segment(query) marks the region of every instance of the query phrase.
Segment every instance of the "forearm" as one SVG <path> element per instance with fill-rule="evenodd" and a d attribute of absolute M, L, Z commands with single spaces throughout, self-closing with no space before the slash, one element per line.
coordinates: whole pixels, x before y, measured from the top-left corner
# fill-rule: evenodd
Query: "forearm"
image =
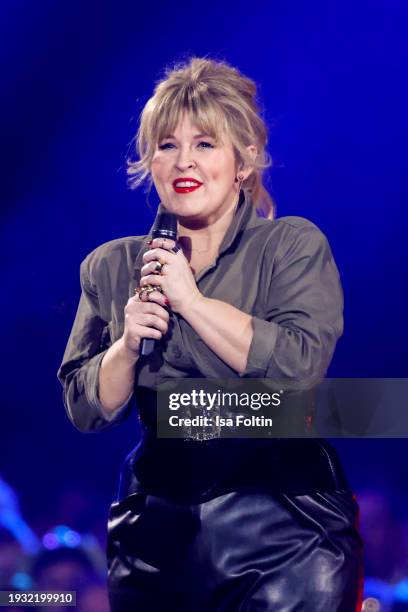
<path fill-rule="evenodd" d="M 208 346 L 226 363 L 240 374 L 245 371 L 249 351 L 253 334 L 251 321 L 252 317 L 227 303 L 219 300 L 208 298 L 201 295 L 190 304 L 188 310 L 180 313 Z"/>
<path fill-rule="evenodd" d="M 135 365 L 138 359 L 138 354 L 125 347 L 122 337 L 113 344 L 108 350 L 102 360 L 99 372 L 99 399 L 102 406 L 106 413 L 112 413 L 124 404 L 129 399 L 133 392 L 135 376 Z"/>

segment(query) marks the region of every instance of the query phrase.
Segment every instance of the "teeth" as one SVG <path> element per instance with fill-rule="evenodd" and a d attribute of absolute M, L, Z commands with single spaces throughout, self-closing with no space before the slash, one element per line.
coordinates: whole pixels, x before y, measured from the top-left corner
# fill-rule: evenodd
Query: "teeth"
<path fill-rule="evenodd" d="M 198 186 L 198 183 L 189 181 L 179 181 L 176 183 L 176 187 L 194 187 Z"/>

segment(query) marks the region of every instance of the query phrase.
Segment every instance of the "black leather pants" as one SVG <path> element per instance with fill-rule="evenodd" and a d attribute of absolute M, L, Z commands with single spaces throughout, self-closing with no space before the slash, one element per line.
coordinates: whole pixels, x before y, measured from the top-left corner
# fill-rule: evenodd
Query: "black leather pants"
<path fill-rule="evenodd" d="M 108 542 L 109 594 L 112 612 L 176 611 L 181 612 L 352 612 L 360 609 L 359 601 L 362 585 L 362 545 L 356 526 L 358 507 L 349 490 L 339 490 L 298 495 L 278 492 L 241 491 L 226 493 L 204 502 L 192 505 L 176 503 L 161 497 L 135 493 L 111 505 L 108 526 Z"/>

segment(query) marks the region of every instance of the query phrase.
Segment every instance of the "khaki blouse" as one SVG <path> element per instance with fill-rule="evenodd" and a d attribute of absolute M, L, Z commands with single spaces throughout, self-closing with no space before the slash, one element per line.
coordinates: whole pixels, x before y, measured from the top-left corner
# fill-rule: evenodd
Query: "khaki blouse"
<path fill-rule="evenodd" d="M 305 218 L 294 216 L 282 217 L 272 221 L 258 216 L 250 198 L 242 193 L 238 208 L 221 244 L 218 256 L 213 263 L 199 273 L 196 280 L 200 292 L 207 297 L 224 301 L 247 313 L 252 315 L 253 334 L 244 377 L 318 381 L 324 376 L 333 354 L 337 340 L 343 331 L 343 296 L 338 271 L 327 239 L 317 226 Z M 116 239 L 102 245 L 89 254 L 81 264 L 80 277 L 82 292 L 76 316 L 58 375 L 63 387 L 64 404 L 69 418 L 76 428 L 84 432 L 104 429 L 124 419 L 135 404 L 137 391 L 154 392 L 158 378 L 186 377 L 227 379 L 240 376 L 213 352 L 181 316 L 171 312 L 168 332 L 151 358 L 138 361 L 136 369 L 136 392 L 128 402 L 109 417 L 104 412 L 98 397 L 98 373 L 103 356 L 113 342 L 120 338 L 124 329 L 124 306 L 139 284 L 143 253 L 148 249 L 148 235 Z M 163 446 L 174 440 L 164 440 Z"/>

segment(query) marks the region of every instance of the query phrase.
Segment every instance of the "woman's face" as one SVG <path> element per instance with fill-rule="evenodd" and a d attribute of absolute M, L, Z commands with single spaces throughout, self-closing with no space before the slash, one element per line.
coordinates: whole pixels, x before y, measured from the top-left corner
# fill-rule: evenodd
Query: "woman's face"
<path fill-rule="evenodd" d="M 213 137 L 204 134 L 191 122 L 189 114 L 184 113 L 173 134 L 169 134 L 159 142 L 153 157 L 151 167 L 152 178 L 161 201 L 165 208 L 179 217 L 209 224 L 215 221 L 234 206 L 238 192 L 238 183 L 235 182 L 237 169 L 232 143 L 225 136 L 222 143 L 217 143 Z"/>

